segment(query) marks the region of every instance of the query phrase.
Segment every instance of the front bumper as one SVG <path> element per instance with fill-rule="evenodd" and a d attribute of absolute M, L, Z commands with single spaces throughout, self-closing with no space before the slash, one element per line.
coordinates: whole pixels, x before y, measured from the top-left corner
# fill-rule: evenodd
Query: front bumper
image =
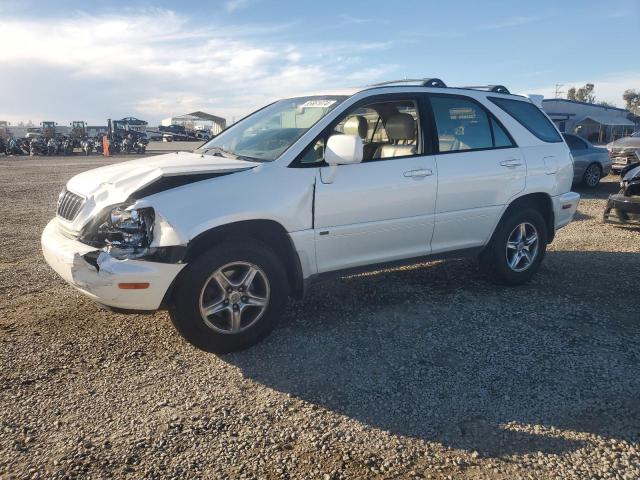
<path fill-rule="evenodd" d="M 575 192 L 567 192 L 567 193 L 553 197 L 554 208 L 555 226 L 556 230 L 562 228 L 572 221 L 577 209 L 580 199 L 580 195 Z"/>
<path fill-rule="evenodd" d="M 41 239 L 42 250 L 46 261 L 63 279 L 87 296 L 98 302 L 111 307 L 129 310 L 155 310 L 159 308 L 169 287 L 185 264 L 160 263 L 142 260 L 117 260 L 106 253 L 61 234 L 58 227 L 58 222 L 55 217 L 44 229 Z M 119 288 L 119 283 L 149 283 L 149 288 L 132 290 Z M 95 265 L 88 262 L 84 255 L 100 251 Z"/>
<path fill-rule="evenodd" d="M 608 202 L 604 212 L 603 219 L 604 223 L 615 223 L 636 225 L 640 225 L 640 197 L 636 196 L 626 196 L 622 194 L 614 194 L 609 196 Z"/>

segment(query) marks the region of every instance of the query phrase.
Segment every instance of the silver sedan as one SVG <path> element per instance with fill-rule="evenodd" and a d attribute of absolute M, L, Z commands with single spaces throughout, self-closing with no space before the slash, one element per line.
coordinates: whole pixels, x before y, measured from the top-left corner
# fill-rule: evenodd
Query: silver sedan
<path fill-rule="evenodd" d="M 590 188 L 596 188 L 601 178 L 609 174 L 611 170 L 611 161 L 608 150 L 603 147 L 598 147 L 593 145 L 581 137 L 572 134 L 562 133 L 563 136 L 569 148 L 574 159 L 574 184 L 582 184 Z"/>

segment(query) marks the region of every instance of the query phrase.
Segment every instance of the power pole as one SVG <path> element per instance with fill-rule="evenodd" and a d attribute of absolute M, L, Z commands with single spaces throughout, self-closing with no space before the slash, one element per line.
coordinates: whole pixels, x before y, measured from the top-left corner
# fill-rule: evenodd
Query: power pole
<path fill-rule="evenodd" d="M 555 87 L 555 98 L 559 98 L 561 94 L 562 94 L 565 92 L 560 90 L 561 87 L 565 85 L 563 84 L 556 84 Z"/>

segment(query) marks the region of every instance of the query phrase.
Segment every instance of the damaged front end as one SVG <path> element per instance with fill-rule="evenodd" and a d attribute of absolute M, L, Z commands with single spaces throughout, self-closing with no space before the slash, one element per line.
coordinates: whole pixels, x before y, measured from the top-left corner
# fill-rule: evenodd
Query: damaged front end
<path fill-rule="evenodd" d="M 620 190 L 618 194 L 610 195 L 604 212 L 603 219 L 604 223 L 613 223 L 629 225 L 640 225 L 640 163 L 635 163 L 624 168 L 621 172 Z"/>
<path fill-rule="evenodd" d="M 100 266 L 98 260 L 103 253 L 117 260 L 145 260 L 163 263 L 177 263 L 181 261 L 186 250 L 186 246 L 175 246 L 161 247 L 157 245 L 155 233 L 168 228 L 166 223 L 156 218 L 156 213 L 152 207 L 135 208 L 131 205 L 122 204 L 109 208 L 86 226 L 77 240 L 81 242 L 99 249 L 85 254 L 84 258 L 99 270 Z"/>

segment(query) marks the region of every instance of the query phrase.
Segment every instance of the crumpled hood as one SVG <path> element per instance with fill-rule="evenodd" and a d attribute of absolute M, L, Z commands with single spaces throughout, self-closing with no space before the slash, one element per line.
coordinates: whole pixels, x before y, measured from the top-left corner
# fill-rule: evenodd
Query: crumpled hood
<path fill-rule="evenodd" d="M 640 178 L 640 164 L 635 164 L 636 166 L 632 168 L 624 174 L 623 178 L 621 179 L 624 181 L 629 181 Z"/>
<path fill-rule="evenodd" d="M 92 196 L 101 196 L 100 194 L 108 191 L 115 201 L 123 201 L 136 191 L 150 184 L 161 177 L 188 174 L 224 173 L 248 169 L 260 165 L 258 163 L 190 152 L 177 152 L 133 160 L 97 168 L 75 175 L 67 184 L 67 188 L 71 191 L 87 197 Z"/>
<path fill-rule="evenodd" d="M 614 148 L 627 148 L 631 147 L 640 148 L 640 137 L 624 137 L 610 143 L 608 146 Z"/>

